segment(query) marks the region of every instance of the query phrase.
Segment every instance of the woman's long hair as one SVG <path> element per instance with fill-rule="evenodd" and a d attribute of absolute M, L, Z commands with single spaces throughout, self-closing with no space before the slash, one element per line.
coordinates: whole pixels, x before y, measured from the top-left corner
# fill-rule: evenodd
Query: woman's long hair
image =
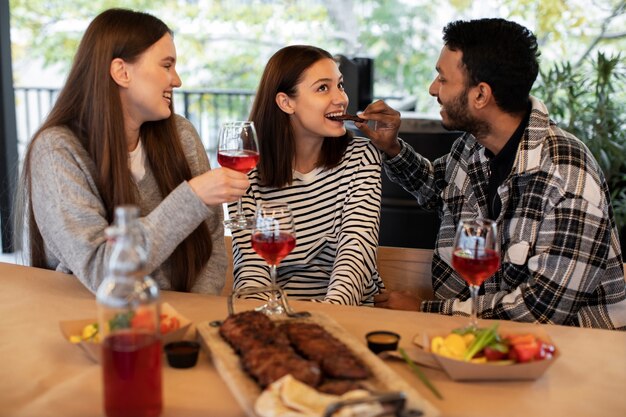
<path fill-rule="evenodd" d="M 119 88 L 109 73 L 111 61 L 117 57 L 129 62 L 135 62 L 142 53 L 168 33 L 173 33 L 164 22 L 149 14 L 122 9 L 110 9 L 97 16 L 89 26 L 80 44 L 67 80 L 46 120 L 34 135 L 26 151 L 20 186 L 20 194 L 16 199 L 19 208 L 13 213 L 16 223 L 16 241 L 21 242 L 24 220 L 21 214 L 26 210 L 30 264 L 36 267 L 46 267 L 45 245 L 33 213 L 31 182 L 31 156 L 33 144 L 44 130 L 57 126 L 65 126 L 75 134 L 94 161 L 97 171 L 96 180 L 101 199 L 105 207 L 109 223 L 113 221 L 114 209 L 117 205 L 137 203 L 137 190 L 129 171 L 127 144 Z M 175 123 L 172 103 L 170 117 L 163 120 L 143 123 L 140 132 L 146 155 L 161 193 L 165 197 L 182 182 L 191 179 L 191 170 L 185 157 Z M 181 243 L 170 256 L 172 288 L 179 291 L 189 291 L 210 257 L 212 249 L 211 237 L 206 223 L 202 222 L 200 226 Z"/>
<path fill-rule="evenodd" d="M 272 56 L 265 67 L 255 98 L 250 115 L 250 120 L 254 122 L 259 140 L 260 158 L 257 168 L 262 185 L 270 187 L 279 188 L 292 183 L 293 179 L 293 159 L 295 155 L 295 147 L 294 134 L 289 115 L 280 109 L 275 100 L 277 93 L 282 92 L 293 98 L 297 95 L 296 87 L 300 82 L 305 71 L 319 60 L 326 59 L 335 59 L 327 51 L 313 46 L 303 45 L 293 45 L 281 49 Z M 325 138 L 323 142 L 318 166 L 326 168 L 332 168 L 338 165 L 353 135 L 348 130 L 345 135 L 339 138 Z"/>

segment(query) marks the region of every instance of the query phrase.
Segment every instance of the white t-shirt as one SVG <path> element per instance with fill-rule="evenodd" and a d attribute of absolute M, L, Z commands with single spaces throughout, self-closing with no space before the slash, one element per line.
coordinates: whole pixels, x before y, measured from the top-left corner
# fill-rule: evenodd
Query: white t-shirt
<path fill-rule="evenodd" d="M 142 142 L 140 139 L 135 149 L 129 153 L 128 161 L 130 170 L 133 177 L 136 183 L 140 182 L 144 177 L 146 172 L 145 169 L 145 153 L 143 149 Z"/>

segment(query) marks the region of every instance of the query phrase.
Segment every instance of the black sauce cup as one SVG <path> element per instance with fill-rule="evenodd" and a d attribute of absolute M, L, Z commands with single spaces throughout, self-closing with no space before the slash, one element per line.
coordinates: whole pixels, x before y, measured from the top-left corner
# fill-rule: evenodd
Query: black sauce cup
<path fill-rule="evenodd" d="M 200 348 L 200 344 L 193 341 L 178 341 L 166 344 L 164 348 L 169 365 L 174 368 L 190 368 L 196 365 Z"/>
<path fill-rule="evenodd" d="M 389 331 L 373 331 L 366 334 L 366 338 L 369 349 L 373 352 L 377 354 L 384 351 L 392 351 L 397 350 L 398 344 L 401 336 L 396 333 Z"/>

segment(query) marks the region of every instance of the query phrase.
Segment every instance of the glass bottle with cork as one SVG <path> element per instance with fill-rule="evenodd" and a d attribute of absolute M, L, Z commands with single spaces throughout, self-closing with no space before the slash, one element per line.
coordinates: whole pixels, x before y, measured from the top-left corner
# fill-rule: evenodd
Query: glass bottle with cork
<path fill-rule="evenodd" d="M 108 417 L 155 417 L 160 415 L 162 410 L 162 354 L 159 327 L 160 308 L 159 303 L 159 289 L 154 280 L 145 274 L 146 255 L 136 233 L 139 211 L 137 206 L 116 206 L 114 224 L 107 229 L 107 236 L 113 244 L 106 275 L 96 294 L 98 309 L 99 328 L 102 335 L 102 361 L 105 412 Z"/>

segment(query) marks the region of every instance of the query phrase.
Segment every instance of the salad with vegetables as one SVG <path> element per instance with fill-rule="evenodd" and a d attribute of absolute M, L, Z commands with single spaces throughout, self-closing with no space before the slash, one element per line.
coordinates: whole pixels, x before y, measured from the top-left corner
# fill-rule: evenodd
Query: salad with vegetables
<path fill-rule="evenodd" d="M 154 329 L 153 319 L 150 313 L 140 311 L 136 312 L 128 311 L 130 312 L 119 313 L 109 320 L 107 324 L 111 330 L 115 330 L 128 328 L 132 328 L 136 329 L 141 328 Z M 80 335 L 74 335 L 70 336 L 70 342 L 75 343 L 86 342 L 97 343 L 101 343 L 101 335 L 98 323 L 94 322 L 83 327 Z M 166 314 L 160 314 L 159 328 L 161 335 L 180 329 L 180 320 L 174 316 Z"/>
<path fill-rule="evenodd" d="M 498 323 L 488 328 L 470 328 L 456 329 L 446 336 L 439 336 L 432 338 L 430 347 L 431 352 L 449 358 L 475 363 L 507 364 L 522 363 L 552 358 L 556 350 L 553 345 L 530 333 L 522 334 L 511 334 L 505 335 L 498 333 Z"/>

